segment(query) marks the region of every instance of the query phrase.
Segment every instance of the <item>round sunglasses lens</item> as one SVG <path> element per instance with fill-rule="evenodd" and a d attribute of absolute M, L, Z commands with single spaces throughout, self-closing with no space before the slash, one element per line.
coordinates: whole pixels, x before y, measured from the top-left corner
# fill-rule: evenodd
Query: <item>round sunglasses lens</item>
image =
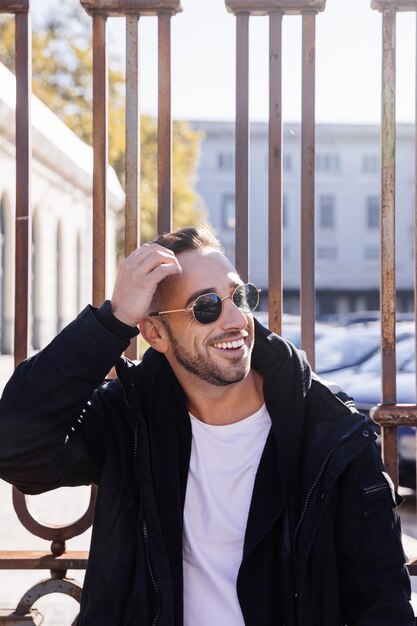
<path fill-rule="evenodd" d="M 259 302 L 259 293 L 257 288 L 253 284 L 249 283 L 248 284 L 244 284 L 237 287 L 233 295 L 233 302 L 239 309 L 243 313 L 249 313 L 253 311 L 257 306 Z"/>
<path fill-rule="evenodd" d="M 217 320 L 221 314 L 222 304 L 218 295 L 214 293 L 210 293 L 199 296 L 196 300 L 193 307 L 193 313 L 196 320 L 202 324 L 208 324 Z"/>

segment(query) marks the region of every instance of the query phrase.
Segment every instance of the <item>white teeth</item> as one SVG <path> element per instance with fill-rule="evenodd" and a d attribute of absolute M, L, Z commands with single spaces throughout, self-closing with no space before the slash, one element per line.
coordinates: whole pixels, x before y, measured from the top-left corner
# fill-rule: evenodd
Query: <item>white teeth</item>
<path fill-rule="evenodd" d="M 242 347 L 244 344 L 244 340 L 242 339 L 238 339 L 240 340 L 236 340 L 227 342 L 221 342 L 214 344 L 213 343 L 214 347 L 221 349 L 230 349 L 234 348 L 234 349 Z"/>

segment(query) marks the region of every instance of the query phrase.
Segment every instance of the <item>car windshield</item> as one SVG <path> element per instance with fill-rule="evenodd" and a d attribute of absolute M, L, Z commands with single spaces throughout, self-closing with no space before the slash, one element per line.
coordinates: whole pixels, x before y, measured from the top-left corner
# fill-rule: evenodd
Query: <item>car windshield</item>
<path fill-rule="evenodd" d="M 349 332 L 337 333 L 331 333 L 317 341 L 316 348 L 316 355 L 317 371 L 322 372 L 334 369 L 340 369 L 346 367 L 350 367 L 361 362 L 369 354 L 378 349 L 379 343 L 379 334 L 370 332 L 366 333 L 349 330 Z"/>

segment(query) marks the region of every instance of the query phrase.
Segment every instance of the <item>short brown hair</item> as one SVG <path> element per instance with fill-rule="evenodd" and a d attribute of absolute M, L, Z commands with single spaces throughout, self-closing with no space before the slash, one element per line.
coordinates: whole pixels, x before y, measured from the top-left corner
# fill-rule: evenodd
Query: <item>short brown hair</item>
<path fill-rule="evenodd" d="M 193 251 L 202 250 L 206 248 L 212 248 L 220 253 L 224 254 L 225 252 L 223 247 L 213 233 L 209 226 L 204 224 L 193 227 L 185 227 L 175 231 L 159 235 L 150 243 L 156 243 L 170 250 L 175 254 L 177 254 L 188 251 Z M 169 294 L 164 280 L 157 287 L 152 301 L 150 310 L 156 311 L 164 307 L 164 302 Z M 161 320 L 166 326 L 168 323 L 162 316 Z"/>
<path fill-rule="evenodd" d="M 170 250 L 176 254 L 190 250 L 200 250 L 208 247 L 216 250 L 224 254 L 224 249 L 209 227 L 205 224 L 192 227 L 186 227 L 172 232 L 159 235 L 151 242 L 156 243 Z"/>

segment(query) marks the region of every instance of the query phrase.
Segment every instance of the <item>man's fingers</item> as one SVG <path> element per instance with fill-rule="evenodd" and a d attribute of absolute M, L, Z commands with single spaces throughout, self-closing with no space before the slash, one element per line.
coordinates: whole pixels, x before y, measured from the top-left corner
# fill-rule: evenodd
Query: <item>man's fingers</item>
<path fill-rule="evenodd" d="M 171 251 L 161 247 L 162 246 L 149 246 L 144 252 L 142 247 L 134 252 L 127 258 L 125 267 L 135 272 L 139 272 L 145 275 L 151 272 L 160 265 L 165 265 L 176 266 L 180 272 L 181 271 L 181 267 L 175 255 Z"/>
<path fill-rule="evenodd" d="M 156 266 L 149 274 L 150 278 L 156 278 L 158 282 L 162 281 L 164 277 L 173 274 L 177 274 L 182 272 L 182 268 L 179 264 L 169 263 L 163 263 Z"/>

